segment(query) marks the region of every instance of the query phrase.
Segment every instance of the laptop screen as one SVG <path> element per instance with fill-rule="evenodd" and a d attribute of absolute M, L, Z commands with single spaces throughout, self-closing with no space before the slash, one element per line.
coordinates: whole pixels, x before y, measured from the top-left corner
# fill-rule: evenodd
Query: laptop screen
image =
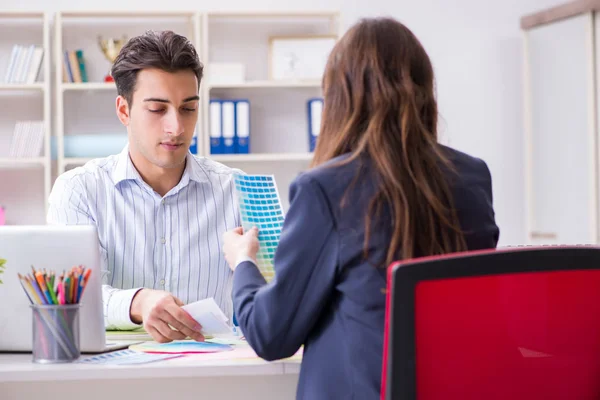
<path fill-rule="evenodd" d="M 419 282 L 415 289 L 416 398 L 420 400 L 465 399 L 600 399 L 600 270 L 572 270 L 565 271 L 518 273 L 454 279 L 444 279 Z"/>

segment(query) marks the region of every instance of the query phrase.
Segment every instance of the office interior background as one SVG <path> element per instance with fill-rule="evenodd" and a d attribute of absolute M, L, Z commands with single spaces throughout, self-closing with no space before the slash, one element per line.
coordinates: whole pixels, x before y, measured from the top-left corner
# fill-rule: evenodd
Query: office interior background
<path fill-rule="evenodd" d="M 527 194 L 533 186 L 526 180 L 527 148 L 524 97 L 524 42 L 520 22 L 521 16 L 563 3 L 559 0 L 507 0 L 500 2 L 469 0 L 372 1 L 306 0 L 301 2 L 262 0 L 248 2 L 239 0 L 203 1 L 177 0 L 166 3 L 156 0 L 81 2 L 74 0 L 2 0 L 0 11 L 46 12 L 49 18 L 21 20 L 18 14 L 4 14 L 0 20 L 0 81 L 8 67 L 13 46 L 34 44 L 44 47 L 45 53 L 36 84 L 24 84 L 19 88 L 0 84 L 0 205 L 4 206 L 6 224 L 44 224 L 47 195 L 58 173 L 80 165 L 95 151 L 118 144 L 125 136 L 125 130 L 116 118 L 114 107 L 116 92 L 102 82 L 110 66 L 98 44 L 98 35 L 117 38 L 126 35 L 130 37 L 147 29 L 174 29 L 196 42 L 204 64 L 210 68 L 211 62 L 234 62 L 244 64 L 246 84 L 210 84 L 209 77 L 201 85 L 205 101 L 197 129 L 199 153 L 211 157 L 208 136 L 208 98 L 248 99 L 250 103 L 251 150 L 249 155 L 214 155 L 215 159 L 248 172 L 275 174 L 283 202 L 287 208 L 288 185 L 295 175 L 309 166 L 306 100 L 320 96 L 320 82 L 298 83 L 268 81 L 269 37 L 280 35 L 306 36 L 336 33 L 340 35 L 361 17 L 391 16 L 406 24 L 422 42 L 435 67 L 440 117 L 440 142 L 486 160 L 491 171 L 497 222 L 501 230 L 500 246 L 531 243 Z M 46 132 L 41 153 L 16 160 L 10 156 L 11 143 L 18 122 L 38 121 Z M 83 49 L 90 85 L 62 82 L 60 53 Z M 135 13 L 169 10 L 163 15 L 139 17 Z M 22 124 L 23 131 L 36 132 L 36 124 Z M 563 141 L 553 145 L 568 146 L 569 132 L 564 132 Z M 83 142 L 88 154 L 79 154 L 75 149 Z M 89 134 L 95 136 L 96 142 L 84 141 Z M 554 189 L 558 195 L 563 190 L 558 184 Z M 329 18 L 329 12 L 339 13 L 336 18 Z"/>

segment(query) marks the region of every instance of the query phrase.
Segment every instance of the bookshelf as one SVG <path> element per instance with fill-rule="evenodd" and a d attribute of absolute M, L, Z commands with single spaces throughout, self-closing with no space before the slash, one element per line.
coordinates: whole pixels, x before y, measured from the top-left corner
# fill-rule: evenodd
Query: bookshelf
<path fill-rule="evenodd" d="M 51 174 L 52 170 L 50 144 L 51 133 L 50 72 L 51 63 L 50 38 L 50 14 L 40 11 L 20 11 L 0 10 L 0 102 L 3 112 L 0 116 L 0 191 L 0 205 L 6 209 L 6 224 L 44 224 L 47 207 L 47 201 L 51 188 Z M 33 142 L 23 139 L 23 151 L 20 155 L 12 153 L 13 137 L 17 134 L 16 124 L 21 121 L 38 121 L 35 129 L 20 131 L 19 136 L 38 135 L 38 146 L 31 146 Z M 11 65 L 16 65 L 25 48 L 31 48 L 30 59 L 22 59 L 19 70 L 25 73 L 19 81 L 11 70 L 17 71 Z M 22 46 L 18 53 L 14 52 L 16 46 Z M 40 152 L 30 151 L 34 147 L 40 148 Z M 34 52 L 39 53 L 34 62 Z"/>
<path fill-rule="evenodd" d="M 93 137 L 120 132 L 125 136 L 125 130 L 118 121 L 114 110 L 115 84 L 102 81 L 110 65 L 101 52 L 96 40 L 98 34 L 108 37 L 135 36 L 148 29 L 171 29 L 188 37 L 195 45 L 205 68 L 205 76 L 200 87 L 201 111 L 196 129 L 197 154 L 249 173 L 275 174 L 284 206 L 288 205 L 288 187 L 297 174 L 307 168 L 313 156 L 309 147 L 306 103 L 310 98 L 321 97 L 321 79 L 295 80 L 272 80 L 269 74 L 269 39 L 274 36 L 290 36 L 341 35 L 338 11 L 257 12 L 247 11 L 221 12 L 173 12 L 63 11 L 55 15 L 54 38 L 55 122 L 57 175 L 101 155 L 76 154 L 66 151 L 71 135 L 95 135 Z M 228 99 L 248 99 L 250 103 L 250 154 L 210 154 L 209 105 L 211 98 Z M 88 82 L 63 82 L 63 51 L 83 48 Z M 211 81 L 210 67 L 215 63 L 232 63 L 243 64 L 245 68 L 245 80 L 234 82 Z"/>
<path fill-rule="evenodd" d="M 0 169 L 25 169 L 45 167 L 47 161 L 45 157 L 34 157 L 22 158 L 6 157 L 2 157 L 0 160 Z"/>
<path fill-rule="evenodd" d="M 210 155 L 210 158 L 221 163 L 240 162 L 250 162 L 273 161 L 308 161 L 312 160 L 313 154 L 308 152 L 304 153 L 273 153 L 251 154 L 224 154 Z"/>
<path fill-rule="evenodd" d="M 307 100 L 322 96 L 321 79 L 272 80 L 269 71 L 270 37 L 310 37 L 323 35 L 340 36 L 340 15 L 338 11 L 243 12 L 222 12 L 214 11 L 201 14 L 201 58 L 207 70 L 206 77 L 201 87 L 202 106 L 204 110 L 198 144 L 199 154 L 232 167 L 239 168 L 247 173 L 274 174 L 285 210 L 289 206 L 288 189 L 291 182 L 300 172 L 307 169 L 313 156 L 309 147 L 307 109 Z M 210 99 L 230 100 L 247 99 L 250 103 L 250 154 L 211 154 L 210 137 Z M 212 64 L 233 63 L 243 65 L 244 79 L 227 83 L 220 81 L 211 82 Z"/>
<path fill-rule="evenodd" d="M 110 149 L 109 154 L 117 154 L 122 149 L 120 142 L 126 143 L 126 130 L 118 120 L 115 111 L 116 85 L 112 82 L 105 82 L 104 77 L 108 74 L 111 64 L 104 56 L 98 43 L 98 35 L 107 38 L 130 38 L 143 33 L 147 30 L 171 30 L 186 36 L 198 47 L 200 29 L 197 25 L 201 20 L 197 12 L 173 11 L 108 11 L 62 11 L 55 14 L 54 25 L 54 54 L 55 106 L 56 172 L 58 176 L 67 170 L 84 164 L 92 159 L 109 155 L 96 153 L 94 142 L 100 139 L 104 141 L 108 137 L 122 137 Z M 65 51 L 82 50 L 87 77 L 87 82 L 65 82 L 63 75 L 63 62 Z M 89 143 L 76 152 L 69 144 L 73 139 L 80 143 Z"/>
<path fill-rule="evenodd" d="M 21 91 L 46 91 L 46 84 L 44 83 L 21 84 L 16 83 L 0 83 L 0 91 L 16 91 L 14 90 Z"/>
<path fill-rule="evenodd" d="M 207 83 L 209 91 L 212 89 L 248 89 L 252 88 L 257 89 L 266 89 L 273 88 L 271 89 L 284 88 L 315 88 L 317 89 L 321 87 L 321 81 L 303 81 L 299 82 L 289 81 L 282 81 L 256 80 L 242 83 L 230 84 L 218 84 L 220 83 L 213 84 Z"/>
<path fill-rule="evenodd" d="M 79 91 L 84 90 L 88 91 L 97 90 L 111 90 L 116 91 L 116 87 L 114 83 L 110 82 L 89 82 L 87 83 L 62 83 L 61 87 L 62 91 Z"/>

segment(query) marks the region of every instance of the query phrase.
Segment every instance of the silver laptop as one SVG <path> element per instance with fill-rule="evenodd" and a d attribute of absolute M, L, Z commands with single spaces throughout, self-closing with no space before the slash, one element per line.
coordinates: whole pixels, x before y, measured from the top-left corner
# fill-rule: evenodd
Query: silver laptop
<path fill-rule="evenodd" d="M 6 259 L 5 271 L 0 276 L 3 282 L 0 286 L 0 351 L 20 352 L 32 350 L 32 312 L 28 298 L 20 284 L 17 273 L 24 275 L 30 273 L 32 264 L 36 269 L 43 269 L 59 271 L 68 270 L 77 265 L 82 265 L 92 270 L 90 278 L 82 297 L 79 319 L 80 323 L 80 348 L 82 353 L 98 353 L 127 347 L 131 342 L 107 342 L 105 334 L 101 287 L 102 281 L 101 277 L 99 243 L 96 228 L 92 226 L 61 226 L 41 225 L 39 226 L 0 226 L 0 259 Z"/>

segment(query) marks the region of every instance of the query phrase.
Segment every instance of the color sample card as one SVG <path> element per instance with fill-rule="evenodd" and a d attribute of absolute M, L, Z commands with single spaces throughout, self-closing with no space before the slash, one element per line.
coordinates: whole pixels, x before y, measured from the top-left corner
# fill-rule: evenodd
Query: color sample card
<path fill-rule="evenodd" d="M 258 268 L 268 283 L 274 276 L 273 259 L 280 237 L 284 219 L 283 210 L 274 177 L 273 175 L 247 175 L 235 174 L 235 180 L 236 194 L 244 231 L 248 230 L 255 226 L 259 229 L 259 237 L 260 246 L 257 256 Z"/>
<path fill-rule="evenodd" d="M 234 348 L 229 345 L 217 343 L 203 342 L 198 342 L 191 340 L 184 340 L 180 341 L 175 341 L 167 343 L 148 342 L 140 344 L 132 345 L 128 349 L 147 353 L 166 354 L 181 354 L 204 353 L 210 353 L 228 351 L 232 350 Z"/>
<path fill-rule="evenodd" d="M 180 355 L 175 354 L 171 355 L 155 354 L 151 354 L 129 350 L 123 350 L 92 356 L 80 359 L 76 363 L 93 364 L 116 365 L 126 365 L 141 364 L 158 361 L 179 357 Z"/>

